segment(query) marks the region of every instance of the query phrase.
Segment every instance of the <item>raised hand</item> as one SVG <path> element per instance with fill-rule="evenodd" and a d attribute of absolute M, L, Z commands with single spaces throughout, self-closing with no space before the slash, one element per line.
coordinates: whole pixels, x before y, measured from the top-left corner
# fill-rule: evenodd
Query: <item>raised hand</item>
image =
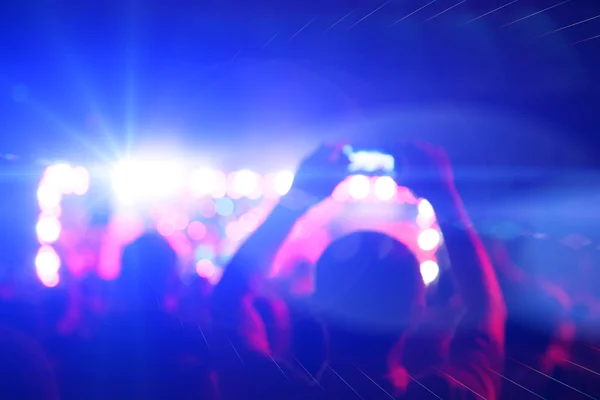
<path fill-rule="evenodd" d="M 395 155 L 397 160 L 399 160 L 399 172 L 396 178 L 398 185 L 409 187 L 417 196 L 425 198 L 434 204 L 442 201 L 446 201 L 455 194 L 454 178 L 449 158 L 443 149 L 439 147 L 424 143 L 415 143 L 399 147 Z"/>
<path fill-rule="evenodd" d="M 312 153 L 303 159 L 298 167 L 290 193 L 291 196 L 301 196 L 309 203 L 316 204 L 331 195 L 333 191 L 340 182 L 348 176 L 348 167 L 350 162 L 347 156 L 343 153 L 341 145 L 323 144 Z"/>

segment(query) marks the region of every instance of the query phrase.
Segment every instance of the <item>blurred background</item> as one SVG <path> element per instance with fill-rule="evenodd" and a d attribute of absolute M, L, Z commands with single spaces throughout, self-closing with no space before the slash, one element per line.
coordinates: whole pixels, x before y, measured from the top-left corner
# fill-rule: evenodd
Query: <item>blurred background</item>
<path fill-rule="evenodd" d="M 143 169 L 147 180 L 160 179 L 174 187 L 177 178 L 190 192 L 188 201 L 178 195 L 176 211 L 168 210 L 170 220 L 183 209 L 177 230 L 187 232 L 202 208 L 188 211 L 194 190 L 190 181 L 201 169 L 217 171 L 225 190 L 210 201 L 208 214 L 237 219 L 258 207 L 263 216 L 283 189 L 272 181 L 281 172 L 285 182 L 301 157 L 321 140 L 341 140 L 383 151 L 399 141 L 421 139 L 444 145 L 456 166 L 458 184 L 478 226 L 511 235 L 535 233 L 594 249 L 598 240 L 588 222 L 597 219 L 596 167 L 599 56 L 600 12 L 595 0 L 550 1 L 339 1 L 321 2 L 181 1 L 149 1 L 27 1 L 2 3 L 0 93 L 2 173 L 5 241 L 19 244 L 4 254 L 6 269 L 21 259 L 31 266 L 40 245 L 70 240 L 67 232 L 102 227 L 94 234 L 102 236 L 120 218 L 140 218 L 118 241 L 125 242 L 149 224 L 165 223 L 155 209 L 173 203 L 173 196 L 128 216 L 114 182 L 115 168 L 125 160 L 146 160 L 144 166 L 131 167 L 119 185 L 131 188 L 131 181 L 141 182 L 132 170 Z M 252 172 L 257 189 L 273 193 L 228 194 L 226 181 L 234 185 L 236 171 Z M 73 187 L 61 183 L 47 184 L 48 166 L 69 164 L 75 179 L 63 168 L 52 174 L 74 180 Z M 106 246 L 107 238 L 88 239 L 97 252 L 118 254 L 119 246 Z M 414 227 L 416 199 L 395 194 L 393 198 L 406 206 Z M 215 235 L 226 239 L 229 220 L 218 222 Z M 246 217 L 252 227 L 261 219 Z M 39 240 L 40 230 L 52 240 Z M 552 210 L 537 211 L 542 203 Z M 82 259 L 66 264 L 87 264 Z M 239 241 L 245 234 L 231 233 Z M 365 189 L 376 199 L 375 189 Z"/>
<path fill-rule="evenodd" d="M 118 398 L 108 393 L 137 373 L 142 356 L 164 351 L 169 356 L 156 362 L 160 384 L 167 382 L 183 392 L 205 378 L 212 386 L 216 361 L 210 353 L 210 291 L 244 239 L 258 229 L 278 200 L 290 190 L 299 161 L 322 141 L 345 142 L 363 166 L 351 172 L 329 198 L 298 221 L 272 264 L 273 288 L 301 297 L 312 292 L 313 264 L 331 241 L 355 230 L 379 230 L 395 237 L 416 254 L 432 310 L 447 318 L 449 306 L 456 306 L 452 274 L 434 208 L 402 185 L 402 161 L 389 156 L 399 143 L 420 140 L 442 146 L 451 157 L 456 184 L 477 231 L 483 236 L 508 303 L 506 387 L 572 399 L 577 385 L 563 385 L 572 392 L 562 396 L 550 385 L 542 392 L 533 389 L 531 370 L 559 383 L 562 371 L 576 369 L 593 383 L 583 392 L 599 397 L 600 221 L 598 110 L 600 110 L 600 2 L 598 0 L 21 0 L 0 2 L 0 323 L 34 337 L 48 354 L 48 385 L 61 385 L 61 395 L 67 399 Z M 148 303 L 143 282 L 156 280 L 163 297 L 158 302 L 155 337 L 138 350 L 138 306 L 156 308 L 153 296 Z M 33 382 L 32 366 L 44 366 L 19 356 L 0 358 L 0 370 L 24 374 L 19 389 L 40 389 L 49 399 L 54 391 Z M 141 253 L 139 264 L 121 270 L 123 248 L 133 242 L 134 251 Z M 514 366 L 512 356 L 538 352 L 538 364 Z M 154 234 L 135 251 L 136 240 L 145 230 Z M 118 342 L 129 355 L 118 355 L 107 362 Z M 550 355 L 569 368 L 551 370 Z M 150 379 L 140 378 L 136 385 L 150 393 Z M 15 349 L 15 338 L 0 343 L 1 349 Z M 20 369 L 9 363 L 24 360 Z"/>

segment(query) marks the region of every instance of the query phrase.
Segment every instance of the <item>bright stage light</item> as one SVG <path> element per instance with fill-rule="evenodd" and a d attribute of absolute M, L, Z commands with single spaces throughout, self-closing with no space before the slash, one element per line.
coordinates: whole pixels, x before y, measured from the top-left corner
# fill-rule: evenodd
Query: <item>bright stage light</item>
<path fill-rule="evenodd" d="M 198 221 L 193 221 L 188 225 L 187 230 L 188 236 L 193 240 L 198 241 L 203 239 L 206 234 L 206 228 L 204 224 L 202 222 Z"/>
<path fill-rule="evenodd" d="M 393 178 L 386 176 L 376 178 L 374 185 L 374 192 L 378 199 L 384 201 L 388 201 L 392 199 L 395 195 L 397 190 L 397 185 Z"/>
<path fill-rule="evenodd" d="M 351 197 L 356 200 L 360 200 L 364 199 L 369 196 L 370 190 L 370 182 L 369 178 L 363 175 L 354 175 L 349 178 L 348 184 L 348 192 Z"/>
<path fill-rule="evenodd" d="M 440 233 L 436 230 L 431 228 L 425 230 L 419 235 L 418 240 L 418 244 L 421 249 L 425 251 L 430 251 L 434 249 L 439 245 L 441 238 Z"/>
<path fill-rule="evenodd" d="M 43 246 L 38 249 L 37 254 L 35 258 L 35 266 L 38 276 L 49 276 L 57 273 L 60 268 L 60 258 L 52 246 Z"/>
<path fill-rule="evenodd" d="M 425 285 L 428 285 L 434 282 L 438 278 L 439 274 L 439 266 L 435 261 L 429 260 L 421 263 L 420 268 L 420 272 Z"/>
<path fill-rule="evenodd" d="M 55 216 L 51 215 L 42 215 L 39 219 L 36 226 L 36 230 L 38 238 L 41 243 L 51 243 L 55 242 L 59 238 L 61 231 L 61 225 L 59 220 Z"/>
<path fill-rule="evenodd" d="M 290 171 L 281 171 L 275 175 L 273 182 L 274 191 L 279 195 L 282 196 L 288 193 L 293 183 L 294 178 L 294 174 Z"/>
<path fill-rule="evenodd" d="M 46 275 L 42 275 L 38 274 L 38 277 L 44 286 L 51 288 L 56 287 L 60 282 L 60 277 L 58 273 L 53 273 L 55 274 Z"/>
<path fill-rule="evenodd" d="M 72 194 L 73 182 L 74 178 L 73 169 L 70 165 L 66 164 L 56 164 L 48 167 L 44 173 L 43 182 L 63 194 Z"/>
<path fill-rule="evenodd" d="M 239 222 L 242 228 L 248 233 L 250 233 L 257 229 L 259 222 L 258 216 L 255 213 L 249 212 L 241 216 Z"/>
<path fill-rule="evenodd" d="M 418 209 L 419 215 L 426 219 L 431 219 L 435 218 L 435 213 L 433 207 L 429 201 L 425 199 L 421 199 L 418 205 Z"/>
<path fill-rule="evenodd" d="M 45 182 L 43 182 L 38 189 L 37 193 L 38 203 L 42 211 L 50 213 L 51 212 L 59 207 L 62 200 L 62 195 L 60 190 L 50 185 Z"/>
<path fill-rule="evenodd" d="M 167 162 L 155 162 L 125 161 L 117 164 L 113 172 L 113 189 L 118 199 L 125 204 L 131 204 L 137 202 L 141 202 L 167 198 L 175 195 L 182 187 L 185 180 L 185 171 L 182 167 L 175 163 Z"/>
<path fill-rule="evenodd" d="M 174 222 L 171 219 L 167 218 L 163 218 L 158 221 L 157 226 L 156 228 L 159 233 L 160 234 L 165 237 L 169 237 L 173 235 L 174 234 L 176 230 Z"/>
<path fill-rule="evenodd" d="M 60 280 L 58 272 L 60 268 L 61 264 L 60 258 L 54 249 L 50 246 L 45 245 L 45 246 L 40 247 L 36 256 L 35 261 L 36 273 L 41 282 L 47 287 L 53 287 L 57 286 Z"/>
<path fill-rule="evenodd" d="M 199 276 L 207 279 L 212 278 L 216 271 L 216 267 L 215 266 L 210 260 L 206 259 L 201 259 L 203 260 L 199 260 L 196 264 L 196 271 Z"/>
<path fill-rule="evenodd" d="M 84 195 L 88 191 L 90 184 L 90 176 L 88 171 L 83 167 L 79 166 L 72 169 L 72 178 L 70 192 L 76 195 Z"/>
<path fill-rule="evenodd" d="M 213 195 L 213 194 L 221 189 L 225 184 L 225 182 L 219 182 L 223 177 L 215 171 L 207 168 L 202 168 L 192 173 L 190 181 L 190 190 L 193 196 L 198 197 Z"/>
<path fill-rule="evenodd" d="M 240 223 L 236 221 L 231 221 L 233 222 L 228 223 L 225 230 L 228 238 L 233 241 L 236 242 L 242 239 L 246 233 Z"/>
<path fill-rule="evenodd" d="M 226 197 L 216 200 L 215 204 L 216 208 L 216 213 L 221 216 L 226 217 L 230 215 L 234 212 L 235 208 L 235 206 L 234 202 L 230 199 Z"/>
<path fill-rule="evenodd" d="M 233 182 L 234 188 L 237 193 L 243 196 L 248 197 L 255 193 L 259 185 L 259 175 L 249 170 L 241 170 L 235 174 Z"/>

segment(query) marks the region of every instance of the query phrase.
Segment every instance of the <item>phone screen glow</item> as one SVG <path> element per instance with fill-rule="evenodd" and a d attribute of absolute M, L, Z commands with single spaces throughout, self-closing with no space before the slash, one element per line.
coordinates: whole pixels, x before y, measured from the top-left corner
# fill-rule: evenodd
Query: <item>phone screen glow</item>
<path fill-rule="evenodd" d="M 367 172 L 373 172 L 377 171 L 390 172 L 394 171 L 394 157 L 388 154 L 375 151 L 352 151 L 352 147 L 346 146 L 344 152 L 349 156 L 350 162 L 349 171 L 354 172 L 364 171 Z"/>

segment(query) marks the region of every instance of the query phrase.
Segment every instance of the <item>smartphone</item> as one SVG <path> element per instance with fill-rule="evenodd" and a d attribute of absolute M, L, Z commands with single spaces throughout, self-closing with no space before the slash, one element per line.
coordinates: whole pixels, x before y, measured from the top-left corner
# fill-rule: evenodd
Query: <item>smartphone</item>
<path fill-rule="evenodd" d="M 345 146 L 343 150 L 350 160 L 349 172 L 356 173 L 361 173 L 359 172 L 370 174 L 375 173 L 392 174 L 395 169 L 395 161 L 392 155 L 376 151 L 364 150 L 355 151 L 351 146 Z"/>

